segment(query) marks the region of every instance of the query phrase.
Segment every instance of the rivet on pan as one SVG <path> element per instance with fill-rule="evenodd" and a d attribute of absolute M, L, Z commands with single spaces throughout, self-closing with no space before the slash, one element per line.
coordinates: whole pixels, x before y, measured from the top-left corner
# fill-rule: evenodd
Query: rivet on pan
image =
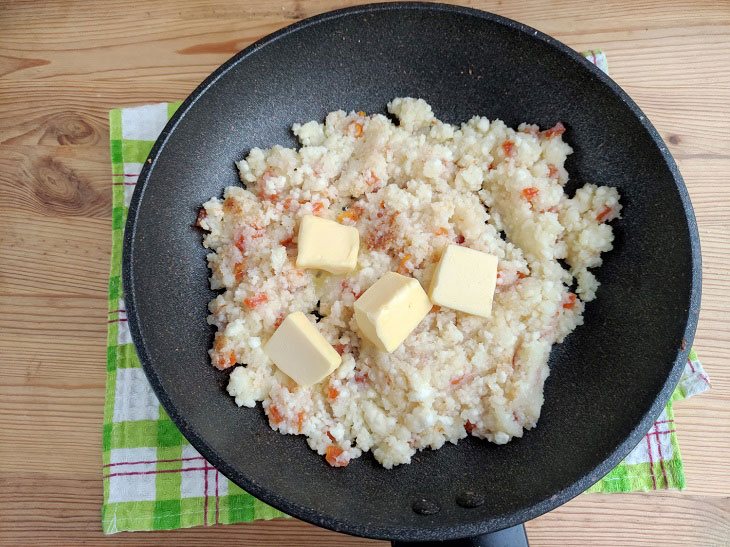
<path fill-rule="evenodd" d="M 432 515 L 438 513 L 440 510 L 440 506 L 435 502 L 429 499 L 422 496 L 419 496 L 413 501 L 412 508 L 415 513 L 422 515 Z"/>
<path fill-rule="evenodd" d="M 484 504 L 486 500 L 484 495 L 471 491 L 464 491 L 456 497 L 456 503 L 460 506 L 466 508 L 475 508 L 480 506 Z"/>

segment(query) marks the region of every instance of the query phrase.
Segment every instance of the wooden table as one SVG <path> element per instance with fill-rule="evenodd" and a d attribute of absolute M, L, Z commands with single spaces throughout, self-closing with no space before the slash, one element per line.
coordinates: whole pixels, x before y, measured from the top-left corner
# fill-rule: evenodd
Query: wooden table
<path fill-rule="evenodd" d="M 0 4 L 0 543 L 60 543 L 101 542 L 101 430 L 105 376 L 106 298 L 111 229 L 111 195 L 107 113 L 110 108 L 185 98 L 208 73 L 248 43 L 301 18 L 356 2 L 286 0 L 64 1 L 25 2 L 16 0 Z M 688 487 L 685 491 L 617 495 L 584 495 L 527 525 L 532 545 L 730 545 L 730 370 L 727 365 L 730 346 L 730 99 L 730 3 L 715 0 L 638 2 L 629 0 L 509 2 L 478 0 L 463 3 L 514 18 L 560 39 L 576 49 L 602 48 L 608 52 L 612 77 L 635 99 L 666 140 L 685 178 L 696 211 L 703 247 L 704 277 L 703 306 L 695 345 L 714 384 L 713 391 L 675 406 Z M 370 542 L 325 531 L 292 519 L 154 533 L 123 533 L 104 539 L 104 543 L 300 545 L 356 545 Z"/>

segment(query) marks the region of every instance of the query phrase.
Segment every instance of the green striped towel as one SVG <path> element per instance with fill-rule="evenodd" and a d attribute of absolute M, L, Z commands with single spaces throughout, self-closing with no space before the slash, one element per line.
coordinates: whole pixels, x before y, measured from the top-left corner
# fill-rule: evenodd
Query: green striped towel
<path fill-rule="evenodd" d="M 209 464 L 183 437 L 160 406 L 140 366 L 127 327 L 120 277 L 123 232 L 128 206 L 139 173 L 155 140 L 180 103 L 163 103 L 132 108 L 111 110 L 110 116 L 113 204 L 113 242 L 109 285 L 107 375 L 103 436 L 103 493 L 102 524 L 104 533 L 137 530 L 155 530 L 269 519 L 285 515 L 251 496 L 230 481 Z M 613 471 L 591 488 L 589 492 L 621 492 L 652 489 L 683 488 L 684 480 L 671 401 L 641 444 Z M 693 351 L 672 401 L 685 398 L 709 389 L 709 383 Z M 605 70 L 605 55 L 597 51 L 586 54 L 587 58 Z"/>

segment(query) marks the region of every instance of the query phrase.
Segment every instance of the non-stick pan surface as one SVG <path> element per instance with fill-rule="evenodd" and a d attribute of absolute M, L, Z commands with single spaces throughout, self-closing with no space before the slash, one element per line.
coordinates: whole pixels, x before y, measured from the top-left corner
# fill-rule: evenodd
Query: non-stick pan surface
<path fill-rule="evenodd" d="M 519 23 L 475 10 L 440 5 L 399 3 L 352 8 L 308 19 L 260 40 L 217 69 L 184 103 L 158 140 L 138 181 L 126 224 L 123 273 L 129 322 L 139 357 L 160 401 L 186 437 L 218 469 L 255 496 L 303 520 L 348 533 L 380 538 L 427 539 L 462 537 L 503 528 L 534 517 L 572 498 L 604 475 L 635 446 L 665 404 L 679 376 L 695 331 L 700 295 L 700 253 L 696 226 L 685 186 L 661 138 L 629 97 L 611 80 L 561 43 Z M 214 332 L 206 323 L 206 305 L 211 296 L 200 233 L 192 227 L 199 206 L 226 186 L 239 184 L 234 166 L 253 146 L 295 145 L 289 129 L 291 123 L 319 119 L 335 108 L 384 112 L 387 101 L 398 96 L 423 97 L 441 119 L 459 123 L 478 113 L 514 126 L 524 120 L 548 127 L 561 120 L 569 129 L 565 136 L 575 151 L 566 165 L 571 177 L 569 192 L 588 181 L 618 187 L 624 207 L 621 220 L 614 222 L 615 247 L 596 274 L 602 283 L 597 300 L 587 305 L 585 323 L 552 351 L 542 415 L 536 429 L 502 447 L 474 439 L 417 454 L 412 464 L 385 471 L 369 454 L 335 470 L 308 448 L 302 437 L 280 435 L 270 429 L 260 407 L 240 410 L 224 391 L 228 374 L 211 368 L 207 354 Z M 487 501 L 478 508 L 462 508 L 454 500 L 465 491 L 474 491 Z M 416 514 L 411 507 L 419 497 L 434 503 L 441 510 L 431 515 Z"/>

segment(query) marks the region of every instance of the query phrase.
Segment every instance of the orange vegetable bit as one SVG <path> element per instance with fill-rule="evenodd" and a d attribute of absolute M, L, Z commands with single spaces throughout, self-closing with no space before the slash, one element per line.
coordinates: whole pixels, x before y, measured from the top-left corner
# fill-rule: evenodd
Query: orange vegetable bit
<path fill-rule="evenodd" d="M 331 445 L 326 448 L 326 461 L 333 467 L 342 467 L 347 466 L 349 462 L 345 458 L 341 457 L 343 453 L 343 449 L 336 446 Z"/>
<path fill-rule="evenodd" d="M 244 304 L 250 309 L 254 309 L 261 304 L 268 302 L 268 296 L 264 293 L 260 293 L 251 297 L 244 299 Z"/>
<path fill-rule="evenodd" d="M 437 236 L 446 235 L 448 232 L 447 228 L 441 227 L 435 231 L 435 235 Z"/>
<path fill-rule="evenodd" d="M 597 221 L 601 222 L 612 212 L 612 208 L 607 206 L 604 209 L 596 218 Z"/>
<path fill-rule="evenodd" d="M 234 265 L 233 273 L 237 282 L 241 282 L 243 280 L 245 273 L 245 260 L 242 260 Z"/>
<path fill-rule="evenodd" d="M 451 385 L 455 385 L 460 383 L 463 380 L 464 376 L 465 375 L 462 375 L 458 377 L 450 380 Z"/>
<path fill-rule="evenodd" d="M 228 352 L 220 352 L 217 354 L 215 364 L 214 362 L 215 367 L 221 370 L 226 369 L 236 364 L 235 352 L 232 350 Z"/>
<path fill-rule="evenodd" d="M 366 116 L 366 112 L 361 110 L 360 112 L 359 110 L 357 114 L 362 117 L 365 117 Z"/>
<path fill-rule="evenodd" d="M 538 189 L 534 187 L 530 187 L 522 190 L 522 195 L 526 200 L 531 201 L 539 194 L 539 189 Z"/>
<path fill-rule="evenodd" d="M 358 138 L 362 136 L 363 128 L 362 124 L 357 122 L 351 122 L 348 127 L 348 131 L 350 135 L 356 137 L 354 138 Z"/>
<path fill-rule="evenodd" d="M 339 214 L 337 218 L 341 224 L 343 220 L 348 219 L 355 222 L 362 216 L 363 211 L 358 207 L 354 206 L 349 209 Z"/>
<path fill-rule="evenodd" d="M 411 258 L 411 254 L 407 254 L 400 262 L 397 271 L 398 274 L 404 275 L 409 272 L 409 270 L 406 265 L 407 261 Z"/>
<path fill-rule="evenodd" d="M 566 309 L 571 309 L 574 307 L 576 299 L 576 295 L 573 293 L 568 292 L 567 296 L 567 300 L 563 302 L 563 308 Z"/>
<path fill-rule="evenodd" d="M 327 386 L 328 395 L 329 399 L 335 399 L 339 395 L 339 391 L 335 388 L 331 386 Z"/>
<path fill-rule="evenodd" d="M 240 235 L 233 244 L 240 250 L 242 254 L 245 252 L 245 243 L 244 236 Z"/>
<path fill-rule="evenodd" d="M 529 276 L 528 275 L 522 272 L 518 272 L 517 274 L 519 279 L 523 279 Z"/>
<path fill-rule="evenodd" d="M 333 347 L 337 352 L 339 355 L 343 355 L 344 352 L 346 348 L 347 347 L 343 344 L 341 344 L 337 343 L 339 344 L 334 344 Z"/>
<path fill-rule="evenodd" d="M 567 130 L 561 122 L 557 122 L 556 125 L 551 128 L 544 131 L 543 134 L 547 139 L 552 138 L 561 135 Z"/>
<path fill-rule="evenodd" d="M 297 416 L 298 432 L 301 432 L 303 427 L 304 416 L 304 412 L 300 412 Z"/>
<path fill-rule="evenodd" d="M 268 414 L 270 421 L 276 425 L 282 422 L 284 418 L 283 416 L 275 405 L 270 405 L 268 410 Z"/>
<path fill-rule="evenodd" d="M 315 215 L 322 211 L 324 207 L 323 203 L 319 202 L 313 203 L 312 210 Z"/>
<path fill-rule="evenodd" d="M 356 383 L 361 384 L 363 384 L 369 381 L 369 377 L 367 372 L 356 371 L 355 375 L 355 379 Z"/>
<path fill-rule="evenodd" d="M 465 424 L 465 429 L 467 433 L 467 434 L 471 434 L 475 428 L 476 426 L 468 420 L 467 421 Z"/>
<path fill-rule="evenodd" d="M 548 176 L 550 177 L 548 178 L 555 178 L 557 177 L 559 172 L 558 168 L 553 165 L 548 165 L 549 172 Z"/>
<path fill-rule="evenodd" d="M 293 242 L 293 236 L 291 236 L 279 242 L 282 246 L 286 247 L 292 244 Z"/>
<path fill-rule="evenodd" d="M 332 434 L 328 431 L 327 430 L 327 435 L 332 442 L 335 442 L 336 440 Z"/>
<path fill-rule="evenodd" d="M 488 170 L 493 170 L 495 167 L 493 160 L 488 167 Z"/>
<path fill-rule="evenodd" d="M 279 315 L 274 323 L 274 327 L 277 328 L 279 327 L 285 318 L 285 316 L 286 315 L 282 314 L 280 315 Z"/>
<path fill-rule="evenodd" d="M 510 157 L 513 156 L 515 145 L 516 144 L 512 141 L 508 140 L 502 144 L 502 148 L 506 157 Z"/>

